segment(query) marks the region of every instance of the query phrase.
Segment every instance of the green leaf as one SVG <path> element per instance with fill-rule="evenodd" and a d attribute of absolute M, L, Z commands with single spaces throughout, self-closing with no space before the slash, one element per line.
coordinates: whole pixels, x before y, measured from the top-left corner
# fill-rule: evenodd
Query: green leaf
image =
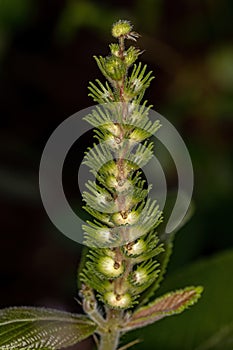
<path fill-rule="evenodd" d="M 157 299 L 148 305 L 140 308 L 134 313 L 132 317 L 126 325 L 124 329 L 130 330 L 142 327 L 153 323 L 165 317 L 183 312 L 187 308 L 197 302 L 200 296 L 203 289 L 202 287 L 187 287 L 187 288 L 173 292 L 168 293 L 161 297 Z"/>
<path fill-rule="evenodd" d="M 61 311 L 43 308 L 23 307 L 14 307 L 0 310 L 0 350 L 13 350 L 17 349 L 21 350 L 32 349 L 41 349 L 54 350 L 73 345 L 93 334 L 97 326 L 86 316 L 83 315 L 73 314 Z"/>
<path fill-rule="evenodd" d="M 168 317 L 158 322 L 143 329 L 143 334 L 141 330 L 129 333 L 125 340 L 127 342 L 138 337 L 144 340 L 142 344 L 135 346 L 135 350 L 151 350 L 152 343 L 157 350 L 231 350 L 232 334 L 232 317 L 233 311 L 232 306 L 233 284 L 232 274 L 233 258 L 233 249 L 189 265 L 172 274 L 167 276 L 163 283 L 159 292 L 165 293 L 170 290 L 186 284 L 194 283 L 203 285 L 204 289 L 203 296 L 194 308 L 175 317 Z"/>
<path fill-rule="evenodd" d="M 233 323 L 230 324 L 225 326 L 224 326 L 218 331 L 213 335 L 201 344 L 194 350 L 223 350 L 221 349 L 228 350 L 232 350 L 233 346 Z"/>

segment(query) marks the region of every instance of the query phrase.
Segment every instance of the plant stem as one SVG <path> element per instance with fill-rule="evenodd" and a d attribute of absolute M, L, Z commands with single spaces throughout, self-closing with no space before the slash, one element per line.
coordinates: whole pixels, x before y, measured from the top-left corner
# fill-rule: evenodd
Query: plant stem
<path fill-rule="evenodd" d="M 116 350 L 118 345 L 120 334 L 119 330 L 117 329 L 109 329 L 109 332 L 103 333 L 101 335 L 100 345 L 98 350 Z"/>
<path fill-rule="evenodd" d="M 123 315 L 122 311 L 118 310 L 116 310 L 106 307 L 106 317 L 105 330 L 104 332 L 100 332 L 100 344 L 98 350 L 116 350 L 118 346 L 120 335 L 120 326 L 122 323 L 122 319 Z M 107 323 L 107 328 L 106 326 Z"/>

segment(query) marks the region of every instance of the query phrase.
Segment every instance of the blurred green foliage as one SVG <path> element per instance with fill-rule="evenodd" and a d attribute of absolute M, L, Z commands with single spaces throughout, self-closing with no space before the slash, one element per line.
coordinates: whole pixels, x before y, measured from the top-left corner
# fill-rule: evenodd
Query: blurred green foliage
<path fill-rule="evenodd" d="M 13 0 L 9 1 L 5 0 L 1 0 L 0 3 L 0 24 L 1 28 L 8 30 L 9 29 L 13 30 L 15 29 L 26 20 L 31 12 L 33 3 L 31 0 Z"/>
<path fill-rule="evenodd" d="M 82 28 L 88 28 L 93 30 L 97 30 L 102 35 L 106 34 L 106 28 L 110 28 L 112 24 L 115 20 L 114 12 L 109 9 L 97 4 L 96 2 L 91 1 L 70 1 L 67 6 L 62 13 L 57 30 L 59 37 L 64 39 L 69 40 L 76 35 L 78 30 Z"/>
<path fill-rule="evenodd" d="M 0 58 L 7 48 L 6 45 L 8 44 L 12 34 L 21 26 L 25 25 L 25 24 L 30 17 L 33 11 L 33 0 L 0 0 Z"/>
<path fill-rule="evenodd" d="M 200 284 L 204 286 L 204 291 L 203 295 L 197 304 L 190 309 L 179 315 L 166 318 L 142 330 L 132 332 L 128 339 L 142 338 L 144 342 L 134 347 L 137 349 L 152 349 L 152 343 L 156 350 L 214 350 L 221 349 L 228 350 L 232 349 L 233 343 L 233 327 L 232 316 L 233 308 L 232 304 L 233 286 L 232 273 L 233 255 L 233 251 L 227 251 L 209 259 L 202 260 L 183 268 L 166 279 L 157 294 L 161 295 L 166 292 L 188 285 L 195 285 Z"/>

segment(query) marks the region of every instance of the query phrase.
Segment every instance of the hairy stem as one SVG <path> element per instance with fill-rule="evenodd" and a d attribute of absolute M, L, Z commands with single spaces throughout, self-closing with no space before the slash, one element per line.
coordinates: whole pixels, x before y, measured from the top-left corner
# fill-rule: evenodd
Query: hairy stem
<path fill-rule="evenodd" d="M 99 348 L 99 350 L 116 350 L 118 345 L 120 334 L 119 330 L 116 330 L 112 329 L 114 330 L 109 330 L 109 332 L 107 333 L 101 334 L 101 338 Z"/>
<path fill-rule="evenodd" d="M 118 310 L 111 309 L 107 307 L 106 306 L 107 319 L 106 319 L 108 326 L 105 331 L 100 333 L 100 337 L 101 337 L 99 348 L 98 350 L 116 350 L 118 346 L 120 335 L 120 326 L 122 322 L 122 311 Z"/>

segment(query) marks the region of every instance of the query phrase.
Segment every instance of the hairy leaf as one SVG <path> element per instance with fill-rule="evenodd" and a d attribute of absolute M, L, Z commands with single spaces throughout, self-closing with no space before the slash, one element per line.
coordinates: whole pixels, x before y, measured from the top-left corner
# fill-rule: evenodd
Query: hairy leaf
<path fill-rule="evenodd" d="M 136 345 L 134 350 L 151 350 L 151 344 L 156 344 L 156 350 L 225 350 L 229 350 L 233 348 L 229 346 L 233 333 L 231 333 L 232 321 L 232 308 L 233 282 L 232 276 L 233 256 L 233 250 L 229 250 L 218 254 L 212 257 L 206 258 L 179 269 L 178 271 L 171 274 L 165 279 L 161 287 L 160 292 L 165 293 L 180 286 L 185 282 L 191 285 L 194 283 L 203 285 L 205 291 L 201 299 L 195 307 L 189 312 L 184 312 L 177 317 L 166 317 L 161 321 L 144 328 L 143 332 L 139 329 L 129 333 L 125 337 L 125 342 L 129 342 L 136 338 L 143 338 L 144 341 L 142 345 Z M 216 342 L 216 335 L 219 339 L 219 343 L 213 346 L 213 338 Z M 206 346 L 211 343 L 210 347 L 206 349 Z"/>
<path fill-rule="evenodd" d="M 32 349 L 43 349 L 52 350 L 59 349 L 73 345 L 91 335 L 95 331 L 96 326 L 87 316 L 68 313 L 66 312 L 43 308 L 23 307 L 14 307 L 0 310 L 0 350 L 10 350 L 17 349 L 21 350 Z"/>
<path fill-rule="evenodd" d="M 174 292 L 168 293 L 161 297 L 156 299 L 155 301 L 144 307 L 139 308 L 133 315 L 129 321 L 124 329 L 130 330 L 143 327 L 161 319 L 168 316 L 180 313 L 190 306 L 194 304 L 198 300 L 203 289 L 202 287 L 187 287 L 187 288 L 180 290 Z"/>

